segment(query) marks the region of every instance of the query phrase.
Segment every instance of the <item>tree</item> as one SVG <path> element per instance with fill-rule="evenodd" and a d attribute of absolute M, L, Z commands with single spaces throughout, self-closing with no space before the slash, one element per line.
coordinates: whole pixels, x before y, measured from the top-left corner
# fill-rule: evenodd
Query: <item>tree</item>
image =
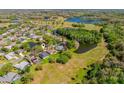
<path fill-rule="evenodd" d="M 48 45 L 52 45 L 57 43 L 57 40 L 51 36 L 47 35 L 44 35 L 43 37 L 45 41 Z"/>
<path fill-rule="evenodd" d="M 26 42 L 22 44 L 22 48 L 28 51 L 30 51 L 31 48 L 30 47 L 29 42 Z"/>
<path fill-rule="evenodd" d="M 10 51 L 6 48 L 2 47 L 1 50 L 5 52 L 6 52 Z"/>
<path fill-rule="evenodd" d="M 33 79 L 33 75 L 31 73 L 27 73 L 21 78 L 21 82 L 24 84 L 31 82 Z"/>
<path fill-rule="evenodd" d="M 72 40 L 68 40 L 67 43 L 67 47 L 68 49 L 75 48 L 75 42 Z"/>
<path fill-rule="evenodd" d="M 43 51 L 43 50 L 42 46 L 38 45 L 34 46 L 32 49 L 34 52 L 34 54 L 38 54 L 38 53 Z"/>
<path fill-rule="evenodd" d="M 17 46 L 13 46 L 12 50 L 15 51 L 19 49 L 19 47 Z"/>
<path fill-rule="evenodd" d="M 76 23 L 71 25 L 74 27 L 85 27 L 85 25 L 81 23 Z"/>
<path fill-rule="evenodd" d="M 37 64 L 35 68 L 36 71 L 42 70 L 42 64 Z"/>
<path fill-rule="evenodd" d="M 60 63 L 64 64 L 68 62 L 69 58 L 67 56 L 60 54 L 56 61 L 59 63 Z"/>
<path fill-rule="evenodd" d="M 57 29 L 57 31 L 56 32 L 61 35 L 66 37 L 71 40 L 76 40 L 81 43 L 84 44 L 94 44 L 98 43 L 101 39 L 101 33 L 100 33 L 97 31 L 91 31 L 79 28 L 78 29 L 72 28 L 65 28 L 61 29 Z"/>
<path fill-rule="evenodd" d="M 56 58 L 52 57 L 50 57 L 48 59 L 50 64 L 51 63 L 55 63 L 56 62 Z"/>
<path fill-rule="evenodd" d="M 65 51 L 61 53 L 66 56 L 70 59 L 72 57 L 72 53 L 69 51 Z"/>
<path fill-rule="evenodd" d="M 13 68 L 12 64 L 10 63 L 5 64 L 2 68 L 1 66 L 0 72 L 0 76 L 2 76 L 6 74 L 12 70 Z"/>

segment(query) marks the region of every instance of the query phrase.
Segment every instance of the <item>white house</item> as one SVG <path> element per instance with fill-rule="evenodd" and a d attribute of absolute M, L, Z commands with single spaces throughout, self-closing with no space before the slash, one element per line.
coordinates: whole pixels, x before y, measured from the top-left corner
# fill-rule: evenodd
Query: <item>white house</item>
<path fill-rule="evenodd" d="M 26 70 L 24 69 L 30 65 L 29 62 L 26 62 L 24 61 L 18 64 L 14 65 L 14 67 L 21 70 Z"/>
<path fill-rule="evenodd" d="M 9 60 L 14 59 L 18 59 L 18 58 L 15 54 L 14 52 L 11 52 L 7 54 L 6 53 L 5 58 Z"/>
<path fill-rule="evenodd" d="M 18 74 L 13 72 L 10 72 L 8 73 L 2 77 L 0 77 L 0 83 L 10 83 L 17 80 L 21 78 L 22 77 Z"/>

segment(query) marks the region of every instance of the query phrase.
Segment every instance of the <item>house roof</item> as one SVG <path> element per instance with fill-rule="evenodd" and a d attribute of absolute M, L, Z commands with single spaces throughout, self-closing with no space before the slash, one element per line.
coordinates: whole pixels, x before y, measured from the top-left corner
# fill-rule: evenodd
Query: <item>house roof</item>
<path fill-rule="evenodd" d="M 22 62 L 18 64 L 14 65 L 14 67 L 18 68 L 16 69 L 24 70 L 28 65 L 29 67 L 29 62 L 24 62 L 26 61 Z"/>
<path fill-rule="evenodd" d="M 64 50 L 64 46 L 62 45 L 60 45 L 56 47 L 57 48 L 55 49 L 59 51 Z"/>
<path fill-rule="evenodd" d="M 18 39 L 21 41 L 24 41 L 26 39 L 22 37 Z"/>
<path fill-rule="evenodd" d="M 21 53 L 25 51 L 22 49 L 20 49 L 15 52 Z"/>
<path fill-rule="evenodd" d="M 4 36 L 0 35 L 0 39 L 4 38 L 2 37 Z"/>
<path fill-rule="evenodd" d="M 45 52 L 40 53 L 39 56 L 41 58 L 46 58 L 49 54 L 48 53 L 44 51 Z"/>
<path fill-rule="evenodd" d="M 8 72 L 10 73 L 7 73 L 7 75 L 5 75 L 2 77 L 0 77 L 0 82 L 9 82 L 10 83 L 21 78 L 21 76 L 16 73 L 12 72 Z"/>
<path fill-rule="evenodd" d="M 12 59 L 13 57 L 14 59 L 15 53 L 13 52 L 11 52 L 6 55 L 5 56 L 8 60 Z"/>

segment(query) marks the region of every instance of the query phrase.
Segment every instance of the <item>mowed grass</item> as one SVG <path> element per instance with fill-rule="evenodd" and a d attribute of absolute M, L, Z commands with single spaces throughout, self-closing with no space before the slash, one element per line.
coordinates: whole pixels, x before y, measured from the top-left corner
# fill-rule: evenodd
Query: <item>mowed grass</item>
<path fill-rule="evenodd" d="M 69 62 L 63 65 L 61 64 L 55 63 L 49 64 L 51 63 L 43 64 L 43 70 L 35 72 L 34 79 L 31 83 L 46 83 L 44 84 L 49 83 L 55 84 L 59 83 L 57 84 L 68 83 L 74 83 L 72 79 L 74 77 L 79 73 L 79 74 L 82 74 L 78 77 L 81 78 L 82 78 L 82 75 L 86 73 L 84 72 L 78 72 L 81 70 L 79 69 L 85 68 L 89 65 L 94 63 L 95 62 L 102 60 L 104 57 L 108 52 L 107 47 L 106 49 L 105 44 L 103 40 L 102 42 L 97 45 L 97 47 L 87 52 L 82 54 L 78 54 L 74 53 L 73 54 L 72 58 L 69 61 Z"/>

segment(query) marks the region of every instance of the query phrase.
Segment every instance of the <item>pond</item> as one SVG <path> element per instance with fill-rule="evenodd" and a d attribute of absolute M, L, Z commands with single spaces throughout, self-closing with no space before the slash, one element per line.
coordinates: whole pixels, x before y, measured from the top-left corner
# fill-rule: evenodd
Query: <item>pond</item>
<path fill-rule="evenodd" d="M 75 52 L 79 54 L 84 53 L 96 47 L 98 45 L 96 44 L 88 45 L 80 44 L 78 48 Z"/>
<path fill-rule="evenodd" d="M 91 18 L 93 19 L 89 18 L 91 19 L 84 17 L 72 17 L 67 19 L 64 21 L 71 22 L 81 23 L 88 24 L 97 24 L 104 23 L 104 21 L 100 19 L 95 19 Z"/>

